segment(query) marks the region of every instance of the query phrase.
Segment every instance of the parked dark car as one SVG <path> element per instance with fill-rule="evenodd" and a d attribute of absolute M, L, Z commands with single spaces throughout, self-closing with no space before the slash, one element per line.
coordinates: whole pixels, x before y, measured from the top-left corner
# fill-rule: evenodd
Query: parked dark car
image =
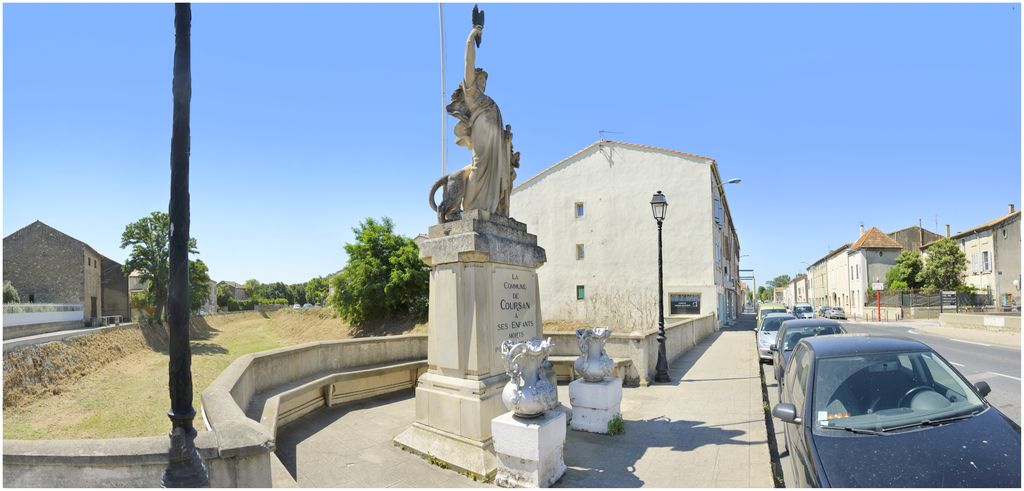
<path fill-rule="evenodd" d="M 797 344 L 785 374 L 785 389 L 771 414 L 784 422 L 785 444 L 793 466 L 792 481 L 786 485 L 803 487 L 1021 487 L 1021 428 L 984 400 L 990 389 L 985 381 L 972 385 L 929 346 L 911 339 L 855 335 L 838 335 L 804 338 Z"/>
<path fill-rule="evenodd" d="M 770 346 L 775 373 L 775 379 L 781 392 L 785 365 L 799 340 L 805 337 L 840 334 L 846 333 L 845 329 L 835 320 L 819 319 L 807 319 L 788 321 L 783 322 L 779 329 L 774 345 L 774 350 Z"/>

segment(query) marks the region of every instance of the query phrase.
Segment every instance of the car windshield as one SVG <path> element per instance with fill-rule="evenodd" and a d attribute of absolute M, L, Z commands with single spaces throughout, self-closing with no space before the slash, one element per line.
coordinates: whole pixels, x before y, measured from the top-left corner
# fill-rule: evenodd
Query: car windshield
<path fill-rule="evenodd" d="M 764 319 L 768 314 L 775 313 L 786 313 L 785 309 L 765 309 L 761 311 L 761 318 Z"/>
<path fill-rule="evenodd" d="M 761 331 L 766 332 L 777 332 L 784 321 L 793 319 L 795 317 L 789 316 L 781 316 L 779 317 L 773 317 L 765 318 L 762 324 Z"/>
<path fill-rule="evenodd" d="M 912 427 L 922 424 L 935 424 L 944 419 L 969 416 L 984 408 L 984 404 L 957 373 L 933 352 L 901 352 L 818 359 L 814 373 L 813 413 L 815 420 L 815 431 L 820 427 L 836 427 L 882 431 Z"/>
<path fill-rule="evenodd" d="M 824 326 L 805 326 L 795 327 L 791 326 L 787 328 L 783 334 L 783 341 L 782 345 L 784 351 L 788 351 L 794 349 L 797 343 L 803 338 L 808 337 L 823 335 L 840 334 L 845 333 L 839 325 L 826 325 Z"/>
<path fill-rule="evenodd" d="M 795 313 L 809 313 L 813 312 L 813 307 L 809 306 L 797 306 L 793 309 Z"/>
<path fill-rule="evenodd" d="M 843 309 L 838 307 L 834 307 L 832 310 L 835 312 L 843 312 Z"/>

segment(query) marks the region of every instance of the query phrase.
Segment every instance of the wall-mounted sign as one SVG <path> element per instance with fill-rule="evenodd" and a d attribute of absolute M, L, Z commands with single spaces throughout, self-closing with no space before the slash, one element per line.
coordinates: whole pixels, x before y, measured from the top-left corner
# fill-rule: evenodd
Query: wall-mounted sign
<path fill-rule="evenodd" d="M 700 315 L 700 299 L 701 295 L 698 293 L 670 293 L 670 314 L 675 315 Z"/>

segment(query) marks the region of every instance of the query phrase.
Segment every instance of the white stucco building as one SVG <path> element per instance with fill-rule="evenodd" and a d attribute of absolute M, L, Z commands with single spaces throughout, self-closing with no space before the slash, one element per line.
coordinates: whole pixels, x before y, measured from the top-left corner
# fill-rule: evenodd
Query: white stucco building
<path fill-rule="evenodd" d="M 542 315 L 545 320 L 567 320 L 607 324 L 615 328 L 645 329 L 657 324 L 657 226 L 650 207 L 651 196 L 660 189 L 665 195 L 669 204 L 663 227 L 664 287 L 666 318 L 715 313 L 722 323 L 736 317 L 740 308 L 738 262 L 740 248 L 715 160 L 707 157 L 630 143 L 600 141 L 590 145 L 513 188 L 510 207 L 512 217 L 525 223 L 547 253 L 547 263 L 538 270 Z"/>

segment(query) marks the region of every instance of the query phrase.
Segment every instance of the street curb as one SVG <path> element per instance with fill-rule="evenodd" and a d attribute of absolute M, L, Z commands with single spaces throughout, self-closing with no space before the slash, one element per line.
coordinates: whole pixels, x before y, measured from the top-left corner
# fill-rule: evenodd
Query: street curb
<path fill-rule="evenodd" d="M 759 370 L 767 436 L 771 465 L 772 477 L 775 488 L 785 488 L 784 475 L 781 466 L 780 458 L 778 450 L 778 443 L 775 436 L 774 426 L 766 383 L 765 374 L 765 364 L 759 361 Z"/>

